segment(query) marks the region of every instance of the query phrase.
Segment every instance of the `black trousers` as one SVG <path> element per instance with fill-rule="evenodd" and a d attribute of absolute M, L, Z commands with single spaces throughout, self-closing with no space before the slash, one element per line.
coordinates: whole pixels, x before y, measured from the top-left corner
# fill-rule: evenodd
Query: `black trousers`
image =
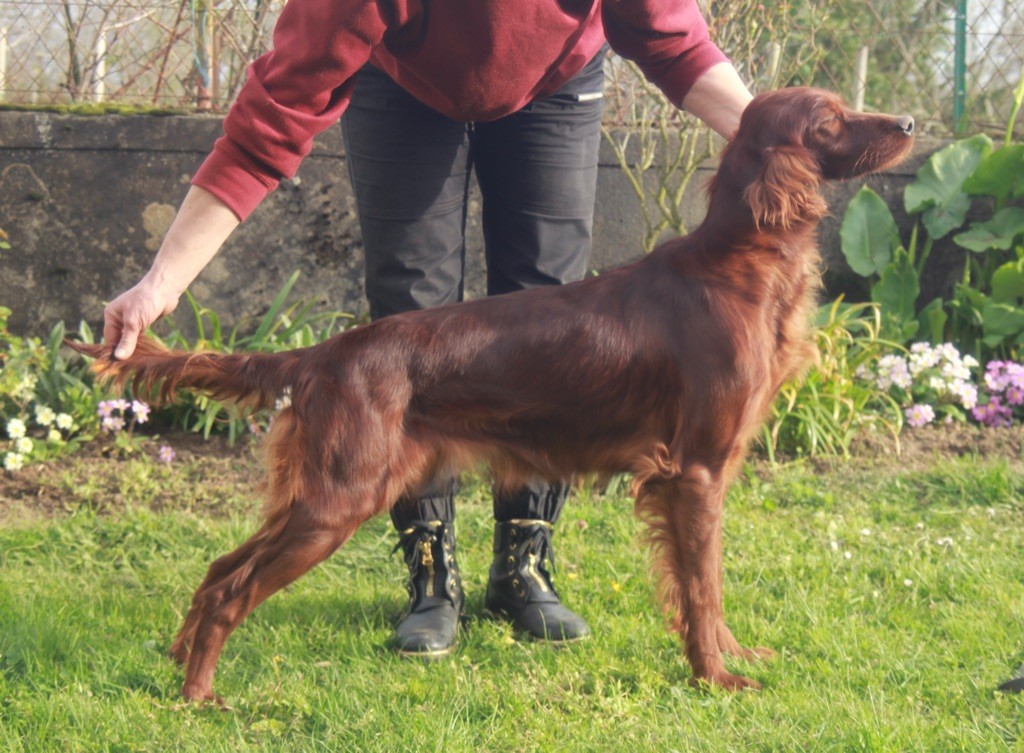
<path fill-rule="evenodd" d="M 471 172 L 475 170 L 483 201 L 482 216 L 489 295 L 580 280 L 586 271 L 591 244 L 604 79 L 602 50 L 582 71 L 557 91 L 500 120 L 469 124 L 449 119 L 413 97 L 378 69 L 366 65 L 357 76 L 351 103 L 341 121 L 346 152 L 366 253 L 366 291 L 372 319 L 462 300 L 465 263 L 465 233 Z M 500 521 L 518 518 L 558 519 L 569 485 L 536 481 L 515 492 L 495 495 L 495 517 Z M 391 512 L 396 526 L 403 529 L 413 520 L 453 520 L 456 479 L 440 478 L 427 485 L 415 499 L 401 501 Z"/>

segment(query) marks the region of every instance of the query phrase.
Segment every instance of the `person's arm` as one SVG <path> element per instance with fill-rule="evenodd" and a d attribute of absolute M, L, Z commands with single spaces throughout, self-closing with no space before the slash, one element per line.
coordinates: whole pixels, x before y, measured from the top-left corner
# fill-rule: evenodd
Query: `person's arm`
<path fill-rule="evenodd" d="M 603 0 L 602 19 L 606 38 L 614 51 L 623 57 L 635 61 L 647 79 L 659 87 L 673 104 L 693 113 L 726 139 L 731 137 L 738 127 L 740 115 L 752 97 L 727 57 L 710 39 L 707 25 L 695 0 Z"/>
<path fill-rule="evenodd" d="M 355 73 L 369 58 L 373 47 L 380 42 L 386 26 L 376 2 L 369 0 L 289 0 L 274 30 L 274 49 L 252 64 L 247 81 L 224 121 L 224 135 L 199 169 L 148 273 L 136 285 L 113 300 L 104 311 L 104 341 L 115 345 L 114 358 L 126 359 L 134 352 L 139 336 L 156 320 L 174 310 L 182 293 L 210 261 L 237 225 L 274 189 L 282 177 L 291 177 L 311 148 L 314 136 L 338 121 L 349 100 Z"/>
<path fill-rule="evenodd" d="M 720 63 L 707 70 L 692 86 L 682 101 L 682 105 L 685 110 L 694 114 L 720 135 L 729 140 L 737 131 L 742 113 L 753 97 L 731 63 Z"/>
<path fill-rule="evenodd" d="M 104 310 L 104 341 L 117 345 L 113 356 L 118 359 L 128 358 L 134 351 L 139 337 L 154 321 L 174 311 L 181 295 L 210 261 L 239 222 L 234 212 L 223 202 L 202 188 L 193 185 L 186 196 L 160 247 L 149 272 L 133 287 L 110 302 Z"/>

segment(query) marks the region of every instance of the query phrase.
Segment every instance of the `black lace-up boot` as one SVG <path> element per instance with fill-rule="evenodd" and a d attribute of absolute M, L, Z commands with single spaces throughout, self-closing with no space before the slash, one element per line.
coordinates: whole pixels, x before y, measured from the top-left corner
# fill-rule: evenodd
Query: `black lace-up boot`
<path fill-rule="evenodd" d="M 435 658 L 449 654 L 455 647 L 458 625 L 463 605 L 463 596 L 461 580 L 455 558 L 455 542 L 451 524 L 438 521 L 413 521 L 410 526 L 400 531 L 399 541 L 394 550 L 402 549 L 409 572 L 408 589 L 411 597 L 407 612 L 396 628 L 395 649 L 403 655 L 425 658 Z"/>
<path fill-rule="evenodd" d="M 569 642 L 587 637 L 591 633 L 585 621 L 562 604 L 550 578 L 549 567 L 555 569 L 551 544 L 552 524 L 544 520 L 514 519 L 496 524 L 494 543 L 494 559 L 491 566 L 485 604 L 487 609 L 511 620 L 515 628 L 537 639 L 553 642 Z"/>

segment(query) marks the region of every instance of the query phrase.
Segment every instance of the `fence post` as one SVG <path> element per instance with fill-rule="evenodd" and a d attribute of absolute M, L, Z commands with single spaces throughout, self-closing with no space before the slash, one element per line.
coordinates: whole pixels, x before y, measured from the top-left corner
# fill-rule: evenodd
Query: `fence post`
<path fill-rule="evenodd" d="M 5 102 L 7 85 L 7 62 L 8 40 L 8 29 L 0 25 L 0 102 Z"/>
<path fill-rule="evenodd" d="M 853 109 L 858 112 L 863 111 L 865 102 L 869 50 L 867 46 L 862 46 L 858 52 L 855 69 L 855 87 L 853 101 Z"/>
<path fill-rule="evenodd" d="M 967 18 L 968 0 L 957 0 L 955 15 L 954 79 L 953 120 L 954 131 L 960 136 L 965 128 L 963 123 L 966 95 L 966 68 Z"/>
<path fill-rule="evenodd" d="M 213 15 L 213 0 L 192 0 L 193 6 L 193 18 L 195 45 L 195 59 L 198 77 L 196 100 L 196 106 L 198 110 L 210 110 L 212 106 L 212 78 L 213 46 L 212 35 Z"/>
<path fill-rule="evenodd" d="M 103 102 L 105 98 L 105 81 L 107 62 L 106 63 L 107 51 L 107 30 L 101 27 L 98 32 L 95 50 L 96 59 L 95 70 L 95 79 L 93 89 L 93 100 L 98 103 Z"/>

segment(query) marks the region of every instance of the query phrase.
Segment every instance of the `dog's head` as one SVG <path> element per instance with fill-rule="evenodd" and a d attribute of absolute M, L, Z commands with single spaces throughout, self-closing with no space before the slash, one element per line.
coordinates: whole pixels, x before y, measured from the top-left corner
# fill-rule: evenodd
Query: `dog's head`
<path fill-rule="evenodd" d="M 798 87 L 769 92 L 756 97 L 744 112 L 738 132 L 723 156 L 722 169 L 732 171 L 745 182 L 740 188 L 758 227 L 787 228 L 802 220 L 815 220 L 827 213 L 827 205 L 817 190 L 822 179 L 844 179 L 884 169 L 897 163 L 908 153 L 913 141 L 914 121 L 912 117 L 854 112 L 845 106 L 839 97 L 823 90 Z"/>

